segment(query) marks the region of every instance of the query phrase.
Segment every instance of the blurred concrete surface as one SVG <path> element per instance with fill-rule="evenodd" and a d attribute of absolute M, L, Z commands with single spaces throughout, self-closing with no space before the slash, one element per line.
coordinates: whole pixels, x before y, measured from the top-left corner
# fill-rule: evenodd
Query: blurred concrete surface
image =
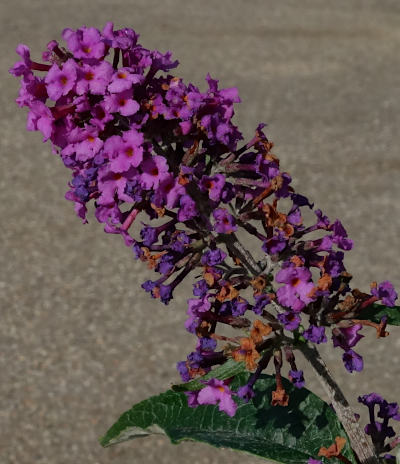
<path fill-rule="evenodd" d="M 6 73 L 17 57 L 14 52 L 17 43 L 27 43 L 37 59 L 50 39 L 59 38 L 62 28 L 85 25 L 100 27 L 112 19 L 117 27 L 131 26 L 141 34 L 141 43 L 148 48 L 171 49 L 182 64 L 177 72 L 186 79 L 203 86 L 206 73 L 219 78 L 222 86 L 238 86 L 242 102 L 237 108 L 237 122 L 248 137 L 260 121 L 268 122 L 268 133 L 284 168 L 294 176 L 296 189 L 312 198 L 331 218 L 341 217 L 356 245 L 346 263 L 360 288 L 368 289 L 369 281 L 389 279 L 400 288 L 400 153 L 400 4 L 398 0 L 337 0 L 331 3 L 319 0 L 252 0 L 187 1 L 179 0 L 94 1 L 4 0 L 0 7 L 1 68 L 0 207 L 1 220 L 0 315 L 0 460 L 2 464 L 83 464 L 257 463 L 259 459 L 192 443 L 173 446 L 164 437 L 151 437 L 103 450 L 96 441 L 124 410 L 151 394 L 159 393 L 178 380 L 174 367 L 193 346 L 193 339 L 184 332 L 185 300 L 191 294 L 189 281 L 180 291 L 175 302 L 167 308 L 147 298 L 139 284 L 152 274 L 134 260 L 118 237 L 106 235 L 94 218 L 84 227 L 74 215 L 72 205 L 63 199 L 69 174 L 37 133 L 25 132 L 25 114 L 14 103 L 19 83 Z M 362 374 L 347 375 L 341 363 L 340 354 L 328 345 L 323 354 L 355 407 L 357 394 L 378 391 L 392 401 L 400 399 L 400 331 L 393 329 L 390 338 L 376 341 L 372 330 L 359 345 L 367 366 Z M 308 387 L 321 393 L 311 373 L 307 372 Z"/>

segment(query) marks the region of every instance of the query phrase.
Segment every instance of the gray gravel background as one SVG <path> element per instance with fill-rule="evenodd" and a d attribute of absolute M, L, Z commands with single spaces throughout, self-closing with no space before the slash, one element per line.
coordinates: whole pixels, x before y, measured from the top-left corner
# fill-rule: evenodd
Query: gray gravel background
<path fill-rule="evenodd" d="M 198 2 L 178 0 L 96 1 L 4 0 L 1 4 L 1 102 L 0 213 L 2 220 L 0 282 L 0 463 L 5 464 L 67 464 L 188 463 L 257 463 L 261 460 L 192 443 L 173 446 L 164 437 L 152 437 L 103 450 L 96 440 L 124 410 L 151 394 L 159 393 L 178 380 L 173 366 L 193 347 L 193 340 L 184 332 L 185 300 L 190 294 L 189 282 L 168 308 L 146 297 L 139 284 L 151 274 L 139 263 L 135 262 L 119 238 L 105 234 L 94 219 L 84 228 L 74 215 L 71 203 L 63 200 L 69 173 L 42 142 L 39 134 L 25 132 L 25 114 L 14 103 L 19 83 L 6 73 L 17 57 L 13 52 L 19 42 L 28 44 L 37 59 L 49 39 L 58 38 L 63 27 L 102 26 L 110 19 L 119 27 L 131 26 L 141 34 L 141 43 L 148 48 L 170 49 L 181 62 L 179 75 L 202 86 L 207 70 L 225 86 L 238 86 L 243 103 L 237 107 L 237 122 L 248 137 L 259 121 L 269 122 L 268 133 L 285 168 L 293 174 L 296 188 L 313 199 L 330 217 L 341 217 L 356 245 L 346 263 L 356 276 L 356 283 L 366 290 L 370 281 L 389 279 L 400 289 L 399 247 L 400 243 L 400 150 L 400 1 L 394 0 L 279 1 L 205 0 Z M 328 346 L 324 354 L 354 406 L 357 394 L 378 391 L 392 401 L 400 399 L 400 331 L 393 329 L 389 338 L 376 341 L 372 330 L 359 345 L 367 365 L 363 374 L 347 375 L 340 361 L 340 354 Z M 308 373 L 308 387 L 320 393 L 319 387 Z"/>

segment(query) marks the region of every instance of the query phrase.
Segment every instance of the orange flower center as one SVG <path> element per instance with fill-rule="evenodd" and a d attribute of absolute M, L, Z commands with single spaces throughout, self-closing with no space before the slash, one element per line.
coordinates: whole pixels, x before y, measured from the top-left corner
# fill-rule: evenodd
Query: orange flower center
<path fill-rule="evenodd" d="M 85 72 L 84 79 L 88 81 L 89 81 L 93 80 L 94 76 L 94 73 L 90 71 L 86 73 Z"/>

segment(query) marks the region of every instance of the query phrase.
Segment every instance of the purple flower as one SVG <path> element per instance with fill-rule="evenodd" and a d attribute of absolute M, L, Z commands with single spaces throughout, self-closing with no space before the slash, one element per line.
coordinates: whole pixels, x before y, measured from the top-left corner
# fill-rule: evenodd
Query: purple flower
<path fill-rule="evenodd" d="M 251 398 L 252 399 L 255 395 L 255 393 L 252 386 L 248 384 L 246 384 L 238 389 L 237 394 L 240 398 L 242 398 L 247 404 Z"/>
<path fill-rule="evenodd" d="M 172 286 L 168 285 L 165 285 L 161 284 L 159 288 L 160 299 L 163 304 L 168 305 L 173 296 L 172 295 L 173 290 Z"/>
<path fill-rule="evenodd" d="M 225 184 L 225 176 L 221 174 L 217 174 L 211 177 L 205 175 L 201 178 L 199 186 L 202 191 L 208 191 L 209 197 L 212 201 L 220 201 L 223 188 Z"/>
<path fill-rule="evenodd" d="M 214 351 L 217 346 L 217 341 L 213 339 L 206 337 L 202 337 L 204 338 L 199 338 L 198 343 L 198 349 L 202 351 Z"/>
<path fill-rule="evenodd" d="M 158 240 L 158 236 L 159 232 L 158 228 L 147 226 L 146 226 L 141 229 L 140 234 L 140 235 L 143 240 L 143 245 L 147 247 L 149 247 L 154 244 Z"/>
<path fill-rule="evenodd" d="M 265 159 L 264 154 L 259 154 L 256 159 L 256 172 L 262 175 L 266 180 L 270 180 L 274 178 L 280 174 L 279 165 L 274 160 Z"/>
<path fill-rule="evenodd" d="M 373 393 L 368 394 L 361 396 L 358 397 L 358 401 L 363 404 L 369 407 L 374 407 L 376 403 L 377 404 L 382 404 L 384 400 L 383 399 L 379 394 L 373 392 Z"/>
<path fill-rule="evenodd" d="M 358 333 L 362 328 L 362 324 L 357 324 L 346 328 L 333 328 L 332 333 L 333 346 L 336 347 L 340 346 L 343 350 L 347 351 L 351 348 L 355 346 L 364 336 Z"/>
<path fill-rule="evenodd" d="M 204 359 L 203 355 L 197 351 L 192 351 L 187 357 L 188 362 L 191 368 L 199 368 L 201 363 Z"/>
<path fill-rule="evenodd" d="M 207 312 L 211 308 L 211 304 L 208 300 L 208 296 L 206 294 L 205 296 L 199 299 L 198 298 L 194 298 L 188 299 L 188 309 L 187 313 L 190 315 L 197 315 L 200 313 Z"/>
<path fill-rule="evenodd" d="M 256 301 L 255 305 L 253 307 L 253 312 L 258 315 L 260 315 L 267 304 L 268 305 L 271 301 L 270 296 L 264 293 L 263 294 L 255 295 L 254 297 Z"/>
<path fill-rule="evenodd" d="M 311 277 L 311 273 L 308 268 L 302 267 L 289 266 L 282 269 L 276 274 L 276 281 L 287 284 L 277 290 L 277 295 L 279 303 L 296 311 L 301 311 L 305 306 L 307 304 L 315 300 L 315 296 L 313 294 L 314 286 L 313 282 L 310 282 Z"/>
<path fill-rule="evenodd" d="M 391 418 L 395 420 L 400 421 L 399 407 L 397 403 L 393 402 L 394 403 L 389 403 L 385 400 L 383 400 L 380 404 L 380 408 L 378 413 L 378 417 L 385 419 L 391 419 Z"/>
<path fill-rule="evenodd" d="M 398 297 L 398 295 L 393 286 L 393 284 L 389 281 L 384 281 L 377 286 L 375 282 L 371 286 L 371 295 L 375 296 L 381 300 L 384 305 L 391 307 L 395 306 L 395 302 Z"/>
<path fill-rule="evenodd" d="M 348 350 L 343 354 L 342 358 L 346 369 L 351 373 L 354 371 L 360 372 L 363 368 L 363 360 L 361 356 L 352 350 Z"/>
<path fill-rule="evenodd" d="M 394 429 L 390 426 L 383 422 L 374 421 L 374 422 L 367 424 L 364 429 L 366 434 L 370 435 L 374 444 L 382 445 L 386 438 L 390 438 L 396 436 Z"/>
<path fill-rule="evenodd" d="M 330 276 L 335 277 L 339 276 L 342 271 L 344 271 L 343 258 L 344 260 L 344 253 L 340 251 L 334 252 L 336 251 L 330 251 L 326 258 L 324 265 L 325 272 L 330 275 Z"/>
<path fill-rule="evenodd" d="M 352 240 L 347 238 L 347 233 L 341 222 L 337 219 L 334 224 L 330 227 L 333 232 L 332 239 L 335 244 L 340 248 L 344 250 L 351 250 L 353 247 L 353 242 Z"/>
<path fill-rule="evenodd" d="M 228 213 L 227 209 L 219 208 L 213 211 L 213 215 L 215 220 L 214 230 L 219 233 L 229 234 L 237 230 L 237 228 L 234 217 Z"/>
<path fill-rule="evenodd" d="M 324 215 L 320 209 L 318 209 L 314 211 L 314 212 L 317 217 L 318 220 L 316 226 L 319 229 L 327 229 L 330 225 L 331 224 L 328 217 Z"/>
<path fill-rule="evenodd" d="M 285 249 L 287 245 L 287 239 L 283 231 L 278 230 L 273 236 L 265 241 L 262 247 L 263 250 L 268 254 L 275 254 L 279 253 Z"/>
<path fill-rule="evenodd" d="M 188 406 L 192 408 L 199 406 L 199 404 L 197 400 L 198 398 L 198 391 L 194 391 L 192 392 L 184 392 L 187 397 L 188 402 Z"/>
<path fill-rule="evenodd" d="M 310 457 L 307 462 L 307 464 L 323 464 L 321 460 L 315 459 Z"/>
<path fill-rule="evenodd" d="M 184 253 L 185 250 L 189 245 L 191 241 L 190 237 L 183 231 L 176 231 L 173 235 L 171 240 L 170 243 L 171 250 L 172 250 L 179 253 Z"/>
<path fill-rule="evenodd" d="M 190 315 L 187 319 L 184 324 L 185 328 L 189 333 L 196 334 L 197 329 L 199 325 L 201 322 L 200 318 L 192 315 Z"/>
<path fill-rule="evenodd" d="M 186 361 L 181 361 L 176 364 L 176 366 L 178 371 L 181 377 L 183 382 L 187 382 L 190 380 L 190 376 Z"/>
<path fill-rule="evenodd" d="M 209 86 L 205 103 L 199 109 L 199 113 L 203 115 L 200 120 L 201 126 L 209 139 L 211 144 L 218 142 L 228 147 L 232 150 L 235 150 L 237 141 L 241 139 L 242 135 L 232 123 L 231 120 L 234 114 L 233 103 L 240 102 L 237 89 L 233 88 L 218 90 L 218 81 L 211 78 L 208 74 L 206 78 Z"/>
<path fill-rule="evenodd" d="M 137 42 L 139 36 L 132 29 L 126 28 L 121 30 L 113 31 L 113 22 L 107 22 L 103 29 L 103 36 L 106 44 L 111 47 L 115 48 L 119 48 L 122 50 L 126 50 L 135 46 Z"/>
<path fill-rule="evenodd" d="M 215 249 L 206 251 L 203 255 L 201 259 L 201 263 L 204 265 L 213 266 L 217 265 L 223 262 L 226 257 L 227 256 L 225 252 L 224 252 L 218 248 Z"/>
<path fill-rule="evenodd" d="M 156 269 L 158 272 L 164 275 L 168 274 L 174 267 L 175 258 L 172 255 L 168 254 L 164 254 L 160 259 Z"/>
<path fill-rule="evenodd" d="M 156 285 L 156 283 L 150 280 L 146 280 L 141 286 L 146 292 L 152 292 Z"/>
<path fill-rule="evenodd" d="M 301 318 L 296 314 L 290 311 L 289 311 L 280 314 L 279 313 L 277 317 L 279 321 L 283 324 L 286 330 L 290 330 L 291 331 L 296 330 L 299 326 L 301 322 Z"/>
<path fill-rule="evenodd" d="M 154 203 L 158 206 L 166 206 L 169 208 L 174 208 L 177 204 L 180 197 L 185 193 L 185 189 L 178 181 L 173 174 L 167 174 L 159 184 L 156 193 L 154 197 Z"/>
<path fill-rule="evenodd" d="M 369 422 L 365 427 L 365 432 L 372 437 L 371 438 L 376 448 L 379 453 L 388 449 L 384 444 L 386 439 L 395 436 L 394 430 L 388 423 L 390 419 L 400 420 L 399 408 L 397 403 L 389 403 L 376 393 L 371 393 L 369 394 L 358 397 L 358 401 L 368 407 L 369 411 Z M 382 422 L 375 421 L 375 405 L 379 405 L 378 417 L 383 418 Z M 396 441 L 400 441 L 399 437 Z"/>
<path fill-rule="evenodd" d="M 289 373 L 289 378 L 292 382 L 295 387 L 300 389 L 300 388 L 304 387 L 305 383 L 303 372 L 302 370 L 290 370 Z"/>
<path fill-rule="evenodd" d="M 237 299 L 231 301 L 231 311 L 233 316 L 241 316 L 247 311 L 248 307 L 248 302 L 242 298 L 237 298 Z"/>
<path fill-rule="evenodd" d="M 186 99 L 187 101 L 186 94 L 187 90 L 186 86 L 182 81 L 182 79 L 176 78 L 172 78 L 169 84 L 168 89 L 165 95 L 165 99 L 168 103 L 165 107 L 165 109 L 163 113 L 166 120 L 169 120 L 179 118 L 183 120 L 187 119 L 192 115 L 192 111 L 187 104 Z"/>
<path fill-rule="evenodd" d="M 322 327 L 314 326 L 316 325 L 311 325 L 308 329 L 304 331 L 302 335 L 308 340 L 314 343 L 318 344 L 327 342 L 327 338 L 325 334 L 325 328 L 321 326 Z"/>
<path fill-rule="evenodd" d="M 215 379 L 211 379 L 204 384 L 207 386 L 198 392 L 197 399 L 198 404 L 203 405 L 212 405 L 219 404 L 219 410 L 224 412 L 232 417 L 236 414 L 237 404 L 233 401 L 232 397 L 232 393 L 228 386 L 221 380 Z"/>
<path fill-rule="evenodd" d="M 204 297 L 208 290 L 208 286 L 206 281 L 203 279 L 200 280 L 193 284 L 193 295 L 195 296 L 199 296 L 200 298 Z"/>
<path fill-rule="evenodd" d="M 197 211 L 196 205 L 194 201 L 189 195 L 183 195 L 180 199 L 180 207 L 178 213 L 178 219 L 180 222 L 184 222 L 189 220 L 197 216 L 198 212 Z"/>

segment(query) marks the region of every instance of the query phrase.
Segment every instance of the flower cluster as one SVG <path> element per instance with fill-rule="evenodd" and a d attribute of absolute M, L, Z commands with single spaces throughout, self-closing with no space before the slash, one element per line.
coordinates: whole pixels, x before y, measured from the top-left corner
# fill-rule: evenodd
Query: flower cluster
<path fill-rule="evenodd" d="M 393 307 L 397 294 L 390 282 L 372 283 L 370 295 L 350 287 L 351 276 L 343 266 L 344 254 L 354 246 L 340 220 L 331 221 L 305 197 L 292 188 L 290 175 L 282 170 L 260 123 L 251 140 L 238 146 L 243 137 L 233 122 L 234 104 L 240 102 L 237 88 L 220 89 L 217 81 L 207 75 L 205 92 L 170 73 L 179 64 L 167 53 L 145 49 L 138 42 L 138 35 L 131 29 L 114 30 L 112 23 L 107 23 L 102 32 L 94 28 L 66 29 L 61 33 L 67 47 L 51 40 L 42 56 L 44 63 L 32 62 L 28 46 L 18 45 L 17 52 L 21 58 L 9 71 L 22 79 L 17 104 L 28 107 L 27 129 L 40 131 L 73 174 L 65 197 L 74 203 L 77 215 L 86 223 L 87 203 L 93 199 L 96 219 L 103 224 L 105 232 L 121 235 L 135 257 L 146 263 L 159 274 L 158 278 L 142 284 L 143 289 L 166 304 L 172 299 L 175 289 L 189 273 L 195 272 L 193 295 L 188 301 L 186 330 L 197 337 L 196 349 L 177 365 L 184 382 L 204 374 L 231 358 L 244 363 L 252 374 L 247 385 L 241 387 L 236 394 L 247 402 L 254 395 L 253 386 L 273 358 L 277 386 L 272 395 L 272 404 L 287 405 L 289 398 L 282 385 L 281 374 L 284 358 L 290 367 L 289 378 L 298 389 L 304 385 L 303 372 L 297 368 L 293 352 L 296 339 L 318 344 L 328 341 L 327 329 L 332 329 L 332 344 L 344 350 L 343 361 L 348 372 L 361 371 L 363 360 L 353 349 L 362 336 L 359 332 L 367 322 L 357 317 L 364 308 L 377 301 Z M 219 403 L 220 409 L 233 416 L 236 408 L 228 383 L 213 379 L 200 392 L 189 394 L 190 405 Z M 238 230 L 259 242 L 256 261 L 238 239 Z M 219 332 L 224 325 L 243 331 L 242 336 L 230 338 Z M 378 336 L 386 336 L 384 319 L 376 328 Z M 309 210 L 314 218 L 309 224 L 305 223 L 304 210 Z"/>
<path fill-rule="evenodd" d="M 387 461 L 391 461 L 395 462 L 395 456 L 388 453 L 400 443 L 400 436 L 393 438 L 396 434 L 394 430 L 389 424 L 390 419 L 400 421 L 400 413 L 398 403 L 389 403 L 376 393 L 371 393 L 359 397 L 357 401 L 368 407 L 370 424 L 369 422 L 365 427 L 365 433 L 370 436 L 376 450 L 377 455 L 385 453 L 384 457 Z M 379 409 L 377 415 L 382 421 L 376 420 L 375 413 L 375 409 L 376 405 Z M 384 443 L 388 439 L 393 439 L 390 443 Z"/>

